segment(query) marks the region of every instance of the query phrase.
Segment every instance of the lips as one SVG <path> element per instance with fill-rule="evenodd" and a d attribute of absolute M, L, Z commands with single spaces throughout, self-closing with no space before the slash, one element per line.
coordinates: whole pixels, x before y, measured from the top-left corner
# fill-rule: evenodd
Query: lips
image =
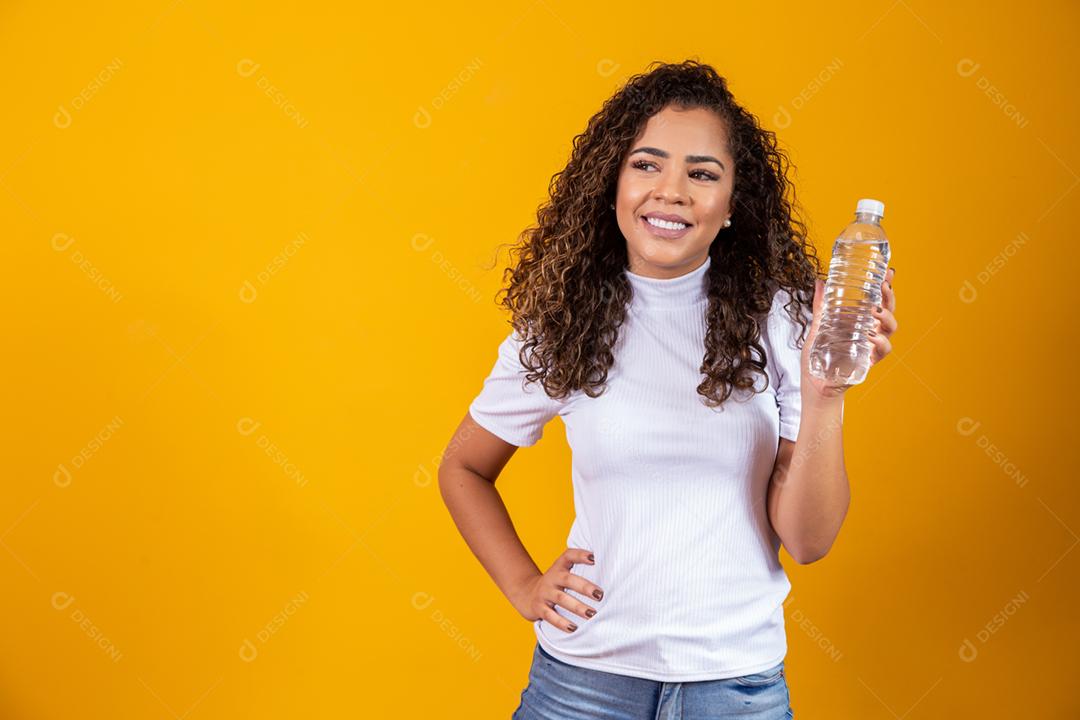
<path fill-rule="evenodd" d="M 650 217 L 671 222 L 677 222 L 690 226 L 693 224 L 679 215 L 659 213 L 660 212 L 650 212 L 642 216 L 647 218 Z"/>
<path fill-rule="evenodd" d="M 654 226 L 646 219 L 651 216 L 641 216 L 641 222 L 648 233 L 655 237 L 663 239 L 677 239 L 685 235 L 690 231 L 692 226 L 688 225 L 681 229 L 671 229 Z M 682 222 L 680 219 L 672 222 Z"/>

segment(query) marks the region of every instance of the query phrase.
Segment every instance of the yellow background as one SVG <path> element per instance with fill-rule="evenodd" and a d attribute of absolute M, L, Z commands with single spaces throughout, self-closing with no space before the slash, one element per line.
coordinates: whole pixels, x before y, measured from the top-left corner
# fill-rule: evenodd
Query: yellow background
<path fill-rule="evenodd" d="M 900 326 L 892 354 L 847 396 L 845 441 L 854 502 L 838 542 L 826 560 L 804 567 L 781 554 L 794 585 L 787 609 L 791 699 L 798 718 L 1077 717 L 1078 496 L 1073 452 L 1077 172 L 1077 6 L 1072 3 L 932 3 L 916 0 L 777 5 L 616 3 L 605 7 L 549 0 L 459 6 L 235 3 L 166 0 L 109 7 L 5 2 L 0 13 L 5 108 L 0 153 L 0 207 L 5 239 L 4 483 L 0 517 L 0 716 L 5 718 L 510 717 L 524 685 L 535 638 L 458 536 L 434 482 L 439 455 L 491 366 L 508 325 L 494 302 L 506 253 L 492 269 L 495 248 L 529 224 L 574 136 L 619 84 L 654 60 L 702 59 L 728 77 L 735 96 L 778 133 L 798 168 L 797 187 L 823 258 L 861 196 L 882 198 L 893 249 Z M 544 568 L 561 552 L 572 515 L 568 449 L 557 421 L 538 446 L 517 454 L 499 483 L 526 545 Z"/>

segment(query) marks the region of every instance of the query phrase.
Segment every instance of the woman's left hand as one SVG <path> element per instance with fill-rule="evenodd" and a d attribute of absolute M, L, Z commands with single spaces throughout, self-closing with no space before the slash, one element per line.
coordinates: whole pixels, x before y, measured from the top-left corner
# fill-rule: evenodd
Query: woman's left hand
<path fill-rule="evenodd" d="M 879 312 L 876 307 L 872 313 L 876 321 L 875 330 L 870 332 L 870 340 L 873 345 L 870 361 L 872 367 L 886 357 L 893 348 L 889 338 L 896 330 L 898 326 L 895 315 L 896 298 L 892 283 L 896 269 L 889 267 L 881 286 L 882 298 Z M 821 319 L 824 296 L 824 282 L 820 279 L 816 279 L 813 303 L 813 319 L 802 352 L 802 379 L 804 392 L 809 391 L 823 398 L 833 398 L 843 394 L 851 385 L 839 386 L 829 385 L 809 373 L 809 356 Z"/>

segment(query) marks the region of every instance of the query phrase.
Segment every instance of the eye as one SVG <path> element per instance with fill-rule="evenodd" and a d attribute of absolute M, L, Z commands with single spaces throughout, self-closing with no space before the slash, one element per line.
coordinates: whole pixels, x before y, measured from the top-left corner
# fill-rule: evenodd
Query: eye
<path fill-rule="evenodd" d="M 702 179 L 711 181 L 715 181 L 719 179 L 717 175 L 704 170 L 696 170 L 690 173 L 691 177 L 695 177 L 697 179 Z M 655 163 L 644 160 L 639 160 L 632 163 L 631 167 L 638 169 L 645 170 L 647 166 L 651 166 L 655 167 Z"/>

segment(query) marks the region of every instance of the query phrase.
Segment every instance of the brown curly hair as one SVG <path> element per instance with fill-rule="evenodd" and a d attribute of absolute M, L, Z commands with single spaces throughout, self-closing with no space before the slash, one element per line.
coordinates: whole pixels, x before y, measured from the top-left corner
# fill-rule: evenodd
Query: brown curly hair
<path fill-rule="evenodd" d="M 792 295 L 786 310 L 805 332 L 804 308 L 812 308 L 815 275 L 821 276 L 820 262 L 796 211 L 794 189 L 787 177 L 790 162 L 771 131 L 761 128 L 756 117 L 736 102 L 725 81 L 712 67 L 692 59 L 677 64 L 651 63 L 644 73 L 633 76 L 603 106 L 574 139 L 572 154 L 564 169 L 554 175 L 549 185 L 550 199 L 537 210 L 537 224 L 523 231 L 509 254 L 519 259 L 504 271 L 501 304 L 511 311 L 511 325 L 524 340 L 519 354 L 529 382 L 540 381 L 549 397 L 561 399 L 579 389 L 594 399 L 605 390 L 619 328 L 625 319 L 632 289 L 623 271 L 628 268 L 627 244 L 609 207 L 614 202 L 619 169 L 633 142 L 650 117 L 672 104 L 680 109 L 706 108 L 715 111 L 726 124 L 735 170 L 732 198 L 732 225 L 709 248 L 707 327 L 698 393 L 711 408 L 722 404 L 735 388 L 753 390 L 755 372 L 766 376 L 766 354 L 759 340 L 776 290 L 783 287 Z"/>

